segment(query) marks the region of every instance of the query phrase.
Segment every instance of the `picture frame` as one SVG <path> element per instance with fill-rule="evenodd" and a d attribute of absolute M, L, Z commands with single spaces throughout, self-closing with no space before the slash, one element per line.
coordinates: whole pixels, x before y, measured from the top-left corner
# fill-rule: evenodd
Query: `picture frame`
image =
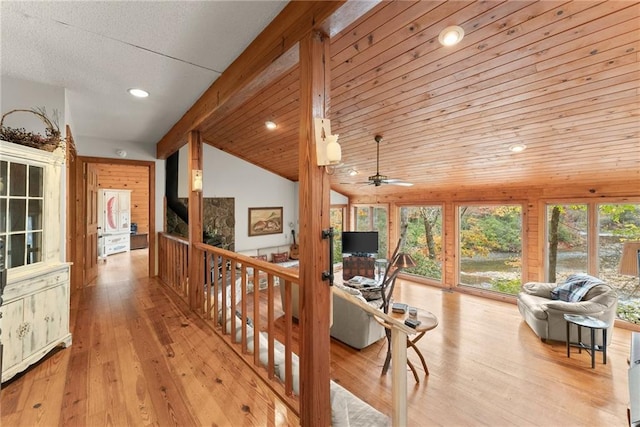
<path fill-rule="evenodd" d="M 248 236 L 257 236 L 283 233 L 283 207 L 255 207 L 253 208 L 248 208 Z"/>

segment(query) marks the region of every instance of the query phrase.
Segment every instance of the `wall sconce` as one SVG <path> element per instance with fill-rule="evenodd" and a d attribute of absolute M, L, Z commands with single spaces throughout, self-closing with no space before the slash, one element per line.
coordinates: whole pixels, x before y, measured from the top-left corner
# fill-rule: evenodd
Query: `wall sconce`
<path fill-rule="evenodd" d="M 192 191 L 198 192 L 202 192 L 203 186 L 203 171 L 201 170 L 192 170 Z"/>
<path fill-rule="evenodd" d="M 337 141 L 338 139 L 338 135 L 331 135 L 331 129 L 330 120 L 322 118 L 314 118 L 317 162 L 318 166 L 334 166 L 340 163 L 341 159 L 341 148 Z"/>

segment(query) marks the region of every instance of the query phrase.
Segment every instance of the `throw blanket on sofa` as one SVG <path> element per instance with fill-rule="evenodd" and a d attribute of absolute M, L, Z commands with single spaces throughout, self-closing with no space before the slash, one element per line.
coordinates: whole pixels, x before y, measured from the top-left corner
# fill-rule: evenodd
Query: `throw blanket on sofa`
<path fill-rule="evenodd" d="M 568 277 L 565 283 L 555 288 L 551 292 L 551 299 L 569 302 L 580 302 L 582 299 L 590 289 L 597 285 L 605 284 L 604 282 L 597 278 L 584 274 L 575 274 Z"/>

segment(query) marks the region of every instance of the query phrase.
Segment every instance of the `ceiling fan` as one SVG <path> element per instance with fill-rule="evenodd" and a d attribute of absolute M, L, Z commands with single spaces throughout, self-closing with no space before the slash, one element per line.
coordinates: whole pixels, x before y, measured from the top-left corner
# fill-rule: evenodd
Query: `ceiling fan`
<path fill-rule="evenodd" d="M 376 174 L 368 177 L 368 181 L 362 184 L 374 185 L 377 187 L 383 184 L 387 184 L 401 186 L 413 186 L 413 183 L 408 182 L 400 179 L 390 178 L 384 175 L 381 175 L 379 171 L 379 159 L 380 161 L 379 151 L 380 143 L 383 139 L 381 135 L 376 135 L 374 139 L 375 139 L 377 145 L 376 164 Z"/>

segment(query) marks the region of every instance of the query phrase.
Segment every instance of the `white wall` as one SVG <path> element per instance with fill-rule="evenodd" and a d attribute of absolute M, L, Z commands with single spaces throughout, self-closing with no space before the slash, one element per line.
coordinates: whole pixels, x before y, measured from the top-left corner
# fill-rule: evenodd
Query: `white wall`
<path fill-rule="evenodd" d="M 45 108 L 48 117 L 53 120 L 55 111 L 58 115 L 58 124 L 64 135 L 65 128 L 65 112 L 66 108 L 65 93 L 63 88 L 17 79 L 6 76 L 2 76 L 0 80 L 0 108 L 2 115 L 13 109 L 22 109 Z M 28 131 L 39 133 L 44 135 L 46 127 L 42 120 L 33 114 L 17 112 L 7 116 L 2 124 L 12 127 L 23 127 Z"/>
<path fill-rule="evenodd" d="M 233 156 L 225 152 L 205 144 L 203 148 L 203 197 L 233 197 L 235 201 L 235 250 L 237 251 L 292 244 L 290 223 L 295 223 L 297 219 L 297 193 L 295 183 Z M 278 207 L 283 206 L 283 233 L 263 236 L 248 236 L 248 207 Z M 179 185 L 178 189 L 179 197 L 187 197 L 188 185 L 187 177 L 188 171 L 188 149 L 186 145 L 180 150 L 179 159 Z"/>

